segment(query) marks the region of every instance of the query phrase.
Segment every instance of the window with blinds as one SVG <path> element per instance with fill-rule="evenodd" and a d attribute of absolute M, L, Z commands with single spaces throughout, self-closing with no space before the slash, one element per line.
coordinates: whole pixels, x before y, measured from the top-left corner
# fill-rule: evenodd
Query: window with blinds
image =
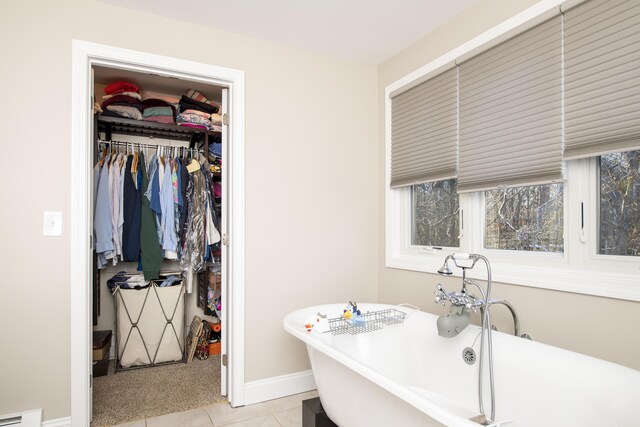
<path fill-rule="evenodd" d="M 636 149 L 640 148 L 640 1 L 610 0 L 606 1 L 589 1 L 567 11 L 565 16 L 565 159 L 591 157 L 606 153 Z"/>
<path fill-rule="evenodd" d="M 562 180 L 562 22 L 558 16 L 494 47 L 459 65 L 460 103 L 460 124 L 458 186 L 459 192 L 471 192 L 503 187 L 547 183 Z"/>
<path fill-rule="evenodd" d="M 504 282 L 633 300 L 640 298 L 637 275 L 640 252 L 640 92 L 640 0 L 571 0 L 572 8 L 563 4 L 551 20 L 552 9 L 540 13 L 518 34 L 502 42 L 516 28 L 510 27 L 478 55 L 477 39 L 426 64 L 426 70 L 455 62 L 455 68 L 428 80 L 428 75 L 419 76 L 410 84 L 405 77 L 388 86 L 385 106 L 391 114 L 385 120 L 390 128 L 388 144 L 391 154 L 391 185 L 386 194 L 386 266 L 422 271 L 436 271 L 438 250 L 484 251 L 497 261 L 518 266 L 518 275 L 501 272 Z"/>
<path fill-rule="evenodd" d="M 456 176 L 457 152 L 457 70 L 453 68 L 393 98 L 391 125 L 392 134 L 391 155 L 391 187 L 394 188 L 426 182 L 448 179 Z"/>

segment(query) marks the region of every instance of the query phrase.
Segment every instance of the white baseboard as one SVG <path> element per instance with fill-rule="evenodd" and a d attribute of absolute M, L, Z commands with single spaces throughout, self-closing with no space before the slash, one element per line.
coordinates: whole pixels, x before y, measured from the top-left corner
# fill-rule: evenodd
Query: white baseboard
<path fill-rule="evenodd" d="M 66 418 L 61 418 L 42 422 L 42 427 L 71 427 L 71 417 L 64 417 Z"/>
<path fill-rule="evenodd" d="M 316 389 L 315 381 L 311 370 L 310 370 L 254 381 L 245 384 L 245 405 L 248 405 L 300 393 L 310 391 Z"/>
<path fill-rule="evenodd" d="M 41 423 L 42 415 L 42 408 L 37 408 L 39 409 L 25 410 L 20 412 L 5 414 L 0 414 L 0 422 L 3 426 L 7 421 L 12 423 L 6 425 L 14 425 L 14 418 L 20 419 L 21 421 L 20 425 L 27 427 L 40 427 Z"/>

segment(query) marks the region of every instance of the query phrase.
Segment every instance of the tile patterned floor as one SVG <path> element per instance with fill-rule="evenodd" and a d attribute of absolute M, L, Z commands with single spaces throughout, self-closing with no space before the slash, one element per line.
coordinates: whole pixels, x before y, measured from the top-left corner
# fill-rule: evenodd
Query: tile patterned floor
<path fill-rule="evenodd" d="M 232 408 L 226 401 L 202 408 L 150 418 L 119 425 L 114 427 L 226 427 L 302 427 L 302 400 L 318 397 L 316 391 L 309 392 L 238 408 Z"/>

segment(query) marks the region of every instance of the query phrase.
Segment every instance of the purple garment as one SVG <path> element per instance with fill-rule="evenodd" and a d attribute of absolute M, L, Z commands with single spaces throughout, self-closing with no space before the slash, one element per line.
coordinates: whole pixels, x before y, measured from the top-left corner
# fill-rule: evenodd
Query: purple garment
<path fill-rule="evenodd" d="M 101 107 L 104 111 L 110 105 L 122 105 L 134 107 L 142 111 L 142 102 L 135 98 L 125 95 L 116 95 L 102 102 Z"/>

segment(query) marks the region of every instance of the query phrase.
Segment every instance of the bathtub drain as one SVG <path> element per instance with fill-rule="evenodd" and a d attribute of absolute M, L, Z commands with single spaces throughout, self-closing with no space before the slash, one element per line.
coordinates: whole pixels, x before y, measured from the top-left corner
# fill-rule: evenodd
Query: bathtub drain
<path fill-rule="evenodd" d="M 467 347 L 463 349 L 462 355 L 463 359 L 468 365 L 472 365 L 475 363 L 476 359 L 476 354 L 474 350 L 470 347 Z"/>

